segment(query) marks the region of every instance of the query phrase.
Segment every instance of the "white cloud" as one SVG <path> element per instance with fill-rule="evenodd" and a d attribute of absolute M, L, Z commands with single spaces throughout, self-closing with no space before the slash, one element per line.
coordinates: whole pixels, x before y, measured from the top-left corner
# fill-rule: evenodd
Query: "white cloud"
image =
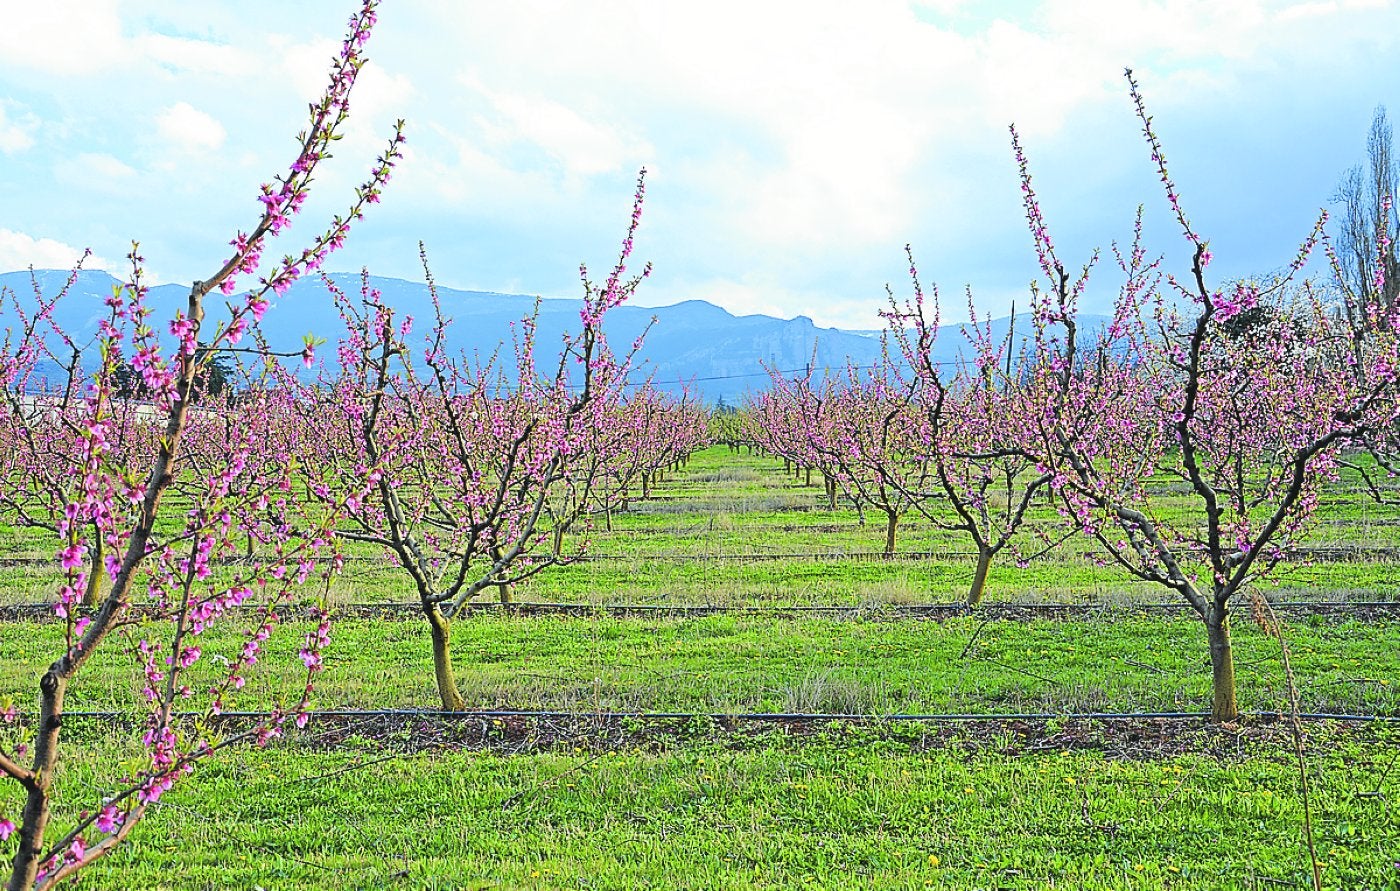
<path fill-rule="evenodd" d="M 923 10 L 936 15 L 945 16 L 951 16 L 957 14 L 969 5 L 969 0 L 915 0 L 914 5 L 917 9 Z"/>
<path fill-rule="evenodd" d="M 121 24 L 115 0 L 45 0 L 45 2 L 22 2 L 6 4 L 4 12 L 4 27 L 0 29 L 0 68 L 8 66 L 24 67 L 61 75 L 80 75 L 102 70 L 121 60 L 123 53 Z"/>
<path fill-rule="evenodd" d="M 470 32 L 492 36 L 463 53 L 474 61 L 463 80 L 488 97 L 496 114 L 478 120 L 479 139 L 497 140 L 505 164 L 532 163 L 510 140 L 517 139 L 583 172 L 615 169 L 630 150 L 646 161 L 703 173 L 703 199 L 720 239 L 812 255 L 904 239 L 930 204 L 958 190 L 963 157 L 1005 150 L 1005 125 L 1015 119 L 1027 134 L 1059 134 L 1078 107 L 1099 101 L 1115 87 L 1123 59 L 1081 54 L 1060 35 L 1002 22 L 966 35 L 919 18 L 916 9 L 898 0 L 875 0 L 857 6 L 836 0 L 797 3 L 720 0 L 706 4 L 590 5 L 588 9 L 527 1 L 472 12 Z M 668 119 L 704 120 L 712 127 L 695 126 L 686 144 L 666 130 Z M 609 29 L 602 24 L 624 15 L 637 19 L 629 29 Z M 509 55 L 529 45 L 531 65 L 510 64 Z M 932 3 L 923 11 L 961 13 L 956 3 Z M 442 10 L 448 21 L 468 13 Z"/>
<path fill-rule="evenodd" d="M 116 180 L 124 179 L 136 176 L 136 171 L 124 162 L 109 154 L 101 153 L 85 153 L 77 156 L 76 161 L 94 175 L 105 179 Z"/>
<path fill-rule="evenodd" d="M 489 100 L 499 117 L 495 122 L 485 122 L 486 130 L 500 143 L 510 147 L 520 141 L 531 143 L 552 157 L 572 174 L 586 176 L 615 171 L 647 158 L 654 150 L 649 144 L 600 119 L 603 115 L 596 109 L 586 115 L 558 102 L 541 97 L 492 90 L 468 79 L 464 85 L 482 94 Z"/>
<path fill-rule="evenodd" d="M 1320 17 L 1335 14 L 1339 8 L 1337 2 L 1307 2 L 1288 7 L 1277 14 L 1277 18 L 1282 21 Z"/>
<path fill-rule="evenodd" d="M 337 158 L 354 159 L 353 171 L 341 164 L 329 169 L 320 181 L 332 191 L 345 185 L 352 179 L 359 181 L 368 169 L 368 161 L 383 151 L 394 120 L 407 116 L 407 109 L 416 92 L 413 81 L 407 75 L 389 71 L 372 59 L 365 62 L 358 73 L 350 99 L 351 116 L 342 129 L 343 140 L 334 149 Z M 286 83 L 290 83 L 292 92 L 305 103 L 311 103 L 323 93 L 328 83 L 331 63 L 341 50 L 340 40 L 322 39 L 296 43 L 281 35 L 274 35 L 266 42 L 275 55 L 272 64 L 282 76 L 279 80 L 278 109 L 295 108 L 295 103 L 288 101 Z M 440 108 L 435 108 L 428 114 L 409 121 L 414 126 L 428 125 Z M 292 119 L 291 127 L 298 128 L 305 126 L 304 114 L 298 111 Z"/>
<path fill-rule="evenodd" d="M 287 76 L 293 90 L 309 102 L 327 86 L 329 66 L 339 53 L 340 47 L 338 42 L 329 38 L 300 42 L 296 42 L 285 35 L 275 34 L 268 38 L 268 44 L 281 61 L 280 67 Z"/>
<path fill-rule="evenodd" d="M 226 137 L 225 129 L 216 119 L 184 102 L 180 102 L 163 110 L 156 118 L 157 132 L 164 142 L 178 149 L 189 152 L 214 151 L 221 147 Z"/>
<path fill-rule="evenodd" d="M 967 273 L 979 290 L 1026 252 L 1005 125 L 1017 122 L 1057 225 L 1103 211 L 1106 198 L 1154 201 L 1121 71 L 1136 68 L 1175 162 L 1216 170 L 1263 143 L 1283 154 L 1284 97 L 1305 86 L 1353 108 L 1356 125 L 1319 118 L 1316 130 L 1358 129 L 1349 149 L 1338 138 L 1313 148 L 1312 167 L 1343 169 L 1364 148 L 1361 138 L 1397 40 L 1395 3 L 1384 0 L 1024 0 L 980 3 L 967 0 L 713 0 L 704 4 L 537 0 L 418 0 L 384 9 L 352 102 L 353 114 L 312 201 L 337 203 L 381 149 L 391 119 L 407 118 L 410 154 L 366 228 L 371 251 L 485 235 L 492 248 L 462 252 L 474 285 L 561 293 L 541 271 L 555 258 L 598 258 L 613 249 L 636 166 L 653 171 L 639 249 L 659 272 L 702 284 L 683 296 L 717 297 L 738 307 L 845 323 L 868 311 L 906 241 L 929 258 L 929 277 L 956 286 Z M 344 13 L 323 4 L 192 4 L 184 0 L 57 0 L 63 16 L 25 8 L 5 21 L 0 50 L 0 152 L 17 184 L 6 200 L 16 207 L 73 202 L 45 231 L 82 232 L 95 202 L 114 196 L 131 213 L 121 220 L 153 244 L 167 232 L 175 254 L 195 239 L 155 175 L 243 213 L 254 185 L 284 160 L 337 51 Z M 1325 200 L 1329 188 L 1293 178 L 1293 191 Z M 28 69 L 97 73 L 87 79 L 39 75 Z"/>
<path fill-rule="evenodd" d="M 183 73 L 247 77 L 255 68 L 258 61 L 248 52 L 232 46 L 201 40 L 156 33 L 142 34 L 132 39 L 132 48 L 137 55 L 147 60 Z"/>
<path fill-rule="evenodd" d="M 293 42 L 280 35 L 275 35 L 267 40 L 295 92 L 308 102 L 320 96 L 327 86 L 332 62 L 341 52 L 340 40 L 320 39 L 299 43 Z M 413 82 L 405 75 L 386 71 L 383 66 L 372 59 L 365 62 L 358 73 L 351 98 L 352 122 L 360 118 L 378 118 L 387 110 L 401 109 L 414 92 Z"/>
<path fill-rule="evenodd" d="M 29 148 L 34 144 L 32 133 L 37 127 L 37 120 L 31 115 L 25 115 L 21 120 L 13 120 L 8 117 L 6 109 L 7 103 L 0 99 L 0 152 L 11 154 L 19 152 Z"/>
<path fill-rule="evenodd" d="M 132 181 L 137 178 L 137 171 L 124 162 L 109 154 L 101 153 L 82 153 L 73 157 L 61 160 L 55 164 L 55 178 L 63 184 L 83 189 L 117 195 L 127 194 Z"/>
<path fill-rule="evenodd" d="M 497 118 L 485 118 L 484 134 L 507 143 L 515 137 L 580 173 L 613 171 L 642 161 L 698 171 L 705 179 L 702 199 L 725 218 L 715 226 L 735 241 L 816 251 L 886 239 L 906 229 L 918 206 L 910 186 L 912 167 L 926 156 L 932 138 L 956 132 L 963 114 L 931 94 L 962 92 L 962 64 L 971 52 L 954 38 L 916 20 L 912 11 L 900 3 L 751 3 L 729 0 L 706 5 L 650 4 L 643 8 L 549 8 L 529 3 L 494 9 L 471 30 L 495 35 L 497 49 L 477 58 L 466 80 L 491 100 Z M 492 65 L 492 55 L 530 44 L 532 65 Z M 602 25 L 613 14 L 638 17 L 632 29 L 608 29 Z M 683 144 L 670 129 L 672 122 L 690 129 Z M 552 27 L 539 29 L 542 16 Z"/>
<path fill-rule="evenodd" d="M 393 188 L 411 190 L 420 201 L 481 208 L 490 216 L 503 219 L 527 219 L 539 207 L 557 196 L 548 178 L 536 173 L 513 169 L 497 156 L 488 152 L 453 128 L 448 128 L 436 123 L 429 123 L 428 130 L 441 148 L 436 152 L 420 153 L 411 138 L 406 148 L 406 160 Z"/>
<path fill-rule="evenodd" d="M 83 255 L 82 250 L 50 238 L 35 238 L 21 232 L 0 228 L 0 271 L 20 270 L 32 266 L 37 269 L 71 269 Z M 108 261 L 96 256 L 90 256 L 84 264 L 87 269 L 110 269 Z"/>
<path fill-rule="evenodd" d="M 1285 22 L 1290 20 L 1322 18 L 1344 12 L 1384 9 L 1391 5 L 1392 0 L 1329 0 L 1317 0 L 1317 2 L 1307 2 L 1291 4 L 1278 11 L 1275 16 L 1277 20 Z"/>

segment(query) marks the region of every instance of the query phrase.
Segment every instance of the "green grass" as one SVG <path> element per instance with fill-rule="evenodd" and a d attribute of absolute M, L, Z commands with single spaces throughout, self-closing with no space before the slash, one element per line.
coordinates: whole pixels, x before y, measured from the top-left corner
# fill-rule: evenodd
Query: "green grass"
<path fill-rule="evenodd" d="M 901 521 L 897 552 L 925 555 L 917 559 L 882 560 L 883 517 L 869 513 L 864 524 L 845 499 L 830 511 L 819 482 L 809 487 L 783 470 L 781 461 L 759 456 L 735 455 L 718 446 L 695 454 L 687 465 L 654 487 L 652 499 L 632 498 L 629 511 L 613 513 L 611 532 L 600 515 L 573 535 L 589 540 L 588 557 L 574 565 L 553 568 L 516 587 L 517 600 L 595 604 L 623 603 L 721 605 L 902 604 L 958 601 L 964 598 L 975 568 L 970 541 L 910 513 Z M 991 602 L 1139 602 L 1171 599 L 1166 591 L 1091 559 L 1087 542 L 1073 539 L 1027 569 L 1017 568 L 1013 554 L 1003 553 L 993 565 L 984 597 Z M 1400 554 L 1373 558 L 1302 563 L 1281 567 L 1265 588 L 1283 599 L 1343 598 L 1400 600 Z M 1307 544 L 1329 546 L 1400 547 L 1400 508 L 1378 506 L 1359 495 L 1349 475 L 1329 490 Z M 345 572 L 332 584 L 331 599 L 339 604 L 409 602 L 417 597 L 407 576 L 376 547 L 352 542 L 344 545 L 349 558 Z M 0 605 L 50 600 L 59 582 L 54 560 L 0 567 Z M 0 558 L 45 560 L 57 549 L 41 532 L 0 528 L 0 538 L 18 532 Z M 1170 522 L 1184 518 L 1190 497 L 1180 492 L 1158 502 L 1158 514 Z M 1058 516 L 1041 503 L 1032 510 L 1031 526 L 1057 528 Z M 1035 537 L 1027 532 L 1018 544 L 1028 551 L 1040 549 Z M 1158 488 L 1175 492 L 1182 486 L 1164 482 Z M 490 600 L 496 592 L 490 588 L 479 599 Z"/>
<path fill-rule="evenodd" d="M 942 621 L 731 614 L 689 618 L 533 617 L 479 614 L 454 623 L 453 641 L 458 682 L 470 707 L 597 711 L 784 712 L 875 715 L 1014 712 L 1199 711 L 1209 707 L 1209 676 L 1203 627 L 1197 619 L 1117 611 L 1089 618 L 988 621 L 972 615 Z M 1400 622 L 1331 620 L 1296 623 L 1288 632 L 1303 710 L 1324 713 L 1400 715 Z M 426 622 L 408 619 L 348 619 L 336 622 L 324 672 L 316 678 L 318 708 L 433 708 L 436 703 Z M 32 703 L 38 666 L 45 665 L 62 640 L 59 623 L 0 624 L 0 698 Z M 1240 704 L 1246 710 L 1275 711 L 1286 707 L 1277 642 L 1247 622 L 1236 622 L 1234 641 Z M 141 698 L 130 655 L 117 646 L 100 652 L 67 694 L 72 709 L 138 710 Z M 309 627 L 296 623 L 277 632 L 239 701 L 241 708 L 266 708 L 300 686 L 303 671 L 295 653 Z M 206 672 L 220 653 L 231 654 L 244 638 L 231 630 L 210 630 L 201 638 Z M 211 675 L 196 672 L 186 681 L 197 690 L 207 686 Z"/>
<path fill-rule="evenodd" d="M 1247 741 L 1239 756 L 1182 755 L 1152 760 L 1126 760 L 1090 750 L 1007 754 L 1004 739 L 985 748 L 974 739 L 945 741 L 930 749 L 920 728 L 870 729 L 840 725 L 800 741 L 775 732 L 741 739 L 700 737 L 660 750 L 554 751 L 522 756 L 454 751 L 384 756 L 377 744 L 349 744 L 327 753 L 295 742 L 240 753 L 236 759 L 208 766 L 160 803 L 129 845 L 84 876 L 83 888 L 728 888 L 1191 889 L 1305 887 L 1307 870 L 1294 768 L 1270 749 L 1255 752 Z M 1322 731 L 1313 764 L 1313 804 L 1326 888 L 1394 888 L 1400 830 L 1391 801 L 1400 793 L 1400 774 L 1383 771 L 1399 750 L 1393 737 L 1350 739 Z M 101 764 L 70 760 L 59 782 L 100 788 Z"/>
<path fill-rule="evenodd" d="M 1184 889 L 1308 887 L 1295 764 L 1281 723 L 1249 718 L 1239 733 L 1183 722 L 1140 728 L 1070 721 L 885 725 L 878 717 L 911 713 L 1205 711 L 1210 697 L 1204 630 L 1191 613 L 1135 608 L 1169 596 L 1085 557 L 1080 541 L 1022 570 L 1008 557 L 993 565 L 986 598 L 993 603 L 1107 603 L 1103 612 L 1051 620 L 962 615 L 936 621 L 901 618 L 885 606 L 960 601 L 974 569 L 964 540 L 911 516 L 901 526 L 899 549 L 933 556 L 879 560 L 884 528 L 783 473 L 781 462 L 709 449 L 606 524 L 599 516 L 587 531 L 595 559 L 547 571 L 517 588 L 516 599 L 593 605 L 860 606 L 844 616 L 742 612 L 703 616 L 519 616 L 483 611 L 453 623 L 454 663 L 469 706 L 575 712 L 850 713 L 874 719 L 800 734 L 706 720 L 660 731 L 646 722 L 591 736 L 544 721 L 517 738 L 480 723 L 482 752 L 419 729 L 329 737 L 319 723 L 267 749 L 231 749 L 164 798 L 126 846 L 83 878 L 77 888 L 735 888 Z M 1325 887 L 1400 890 L 1399 742 L 1393 728 L 1310 725 L 1307 753 Z M 1336 616 L 1291 617 L 1287 631 L 1304 711 L 1400 715 L 1400 621 Z M 350 611 L 336 622 L 315 698 L 317 708 L 434 708 L 428 629 L 420 617 L 357 618 Z M 77 720 L 69 726 L 58 781 L 60 831 L 138 764 L 140 741 L 116 726 Z M 1288 565 L 1264 591 L 1279 599 L 1400 600 L 1400 565 L 1385 553 L 1363 559 Z M 69 708 L 141 714 L 140 677 L 129 650 L 144 630 L 136 626 L 96 655 L 69 692 Z M 59 623 L 0 622 L 0 696 L 32 714 L 38 675 L 59 651 Z M 1346 477 L 1329 492 L 1311 542 L 1329 545 L 1400 545 L 1400 511 L 1361 501 Z M 1251 624 L 1242 603 L 1233 627 L 1240 703 L 1247 711 L 1279 712 L 1286 700 L 1277 642 Z M 34 531 L 0 529 L 0 605 L 48 600 L 56 585 L 51 543 Z M 296 652 L 308 627 L 298 619 L 278 630 L 235 708 L 263 708 L 299 694 L 304 677 Z M 350 562 L 330 593 L 333 604 L 410 602 L 407 578 L 372 547 L 349 544 Z M 217 655 L 232 655 L 244 640 L 235 622 L 206 631 L 192 687 L 207 685 Z M 1159 504 L 1166 517 L 1186 517 L 1187 499 L 1178 492 Z M 0 783 L 0 813 L 17 812 L 17 786 Z M 1053 522 L 1053 512 L 1037 505 L 1035 523 Z"/>

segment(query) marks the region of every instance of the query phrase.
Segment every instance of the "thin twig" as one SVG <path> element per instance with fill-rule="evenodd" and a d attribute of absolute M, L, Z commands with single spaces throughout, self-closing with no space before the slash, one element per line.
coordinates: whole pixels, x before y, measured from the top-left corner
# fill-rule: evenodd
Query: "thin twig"
<path fill-rule="evenodd" d="M 1311 812 L 1310 791 L 1304 747 L 1304 735 L 1300 716 L 1299 695 L 1296 680 L 1291 664 L 1291 653 L 1283 634 L 1282 628 L 1267 600 L 1256 591 L 1251 591 L 1252 602 L 1264 628 L 1276 638 L 1280 645 L 1289 703 L 1289 724 L 1294 747 L 1295 760 L 1298 768 L 1305 834 L 1310 860 L 1313 891 L 1322 891 L 1321 867 L 1319 862 L 1315 843 Z"/>
<path fill-rule="evenodd" d="M 506 810 L 528 795 L 542 790 L 556 783 L 560 780 L 577 772 L 606 756 L 609 752 L 601 751 L 576 765 L 545 781 L 532 787 L 520 790 L 503 800 L 500 805 L 501 810 Z"/>

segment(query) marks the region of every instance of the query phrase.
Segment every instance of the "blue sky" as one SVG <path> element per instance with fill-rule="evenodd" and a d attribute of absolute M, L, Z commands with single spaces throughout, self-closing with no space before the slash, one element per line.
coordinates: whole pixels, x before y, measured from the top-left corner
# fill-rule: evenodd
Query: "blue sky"
<path fill-rule="evenodd" d="M 1400 9 L 1385 0 L 1307 2 L 1083 0 L 1002 3 L 965 0 L 710 0 L 700 3 L 587 0 L 388 0 L 355 96 L 353 121 L 297 230 L 306 235 L 345 203 L 398 117 L 407 119 L 408 155 L 384 199 L 330 266 L 417 279 L 417 241 L 426 241 L 436 276 L 446 286 L 576 297 L 578 262 L 606 270 L 624 231 L 636 169 L 652 171 L 637 256 L 656 265 L 638 300 L 656 305 L 701 297 L 737 313 L 804 314 L 827 326 L 874 327 L 887 282 L 907 292 L 903 245 L 912 242 L 925 277 L 943 288 L 946 319 L 961 316 L 969 284 L 980 304 L 1002 315 L 1036 273 L 1005 127 L 1018 124 L 1055 237 L 1069 263 L 1130 234 L 1135 206 L 1146 203 L 1150 243 L 1179 266 L 1185 252 L 1166 215 L 1121 75 L 1126 64 L 1136 69 L 1196 228 L 1212 241 L 1217 276 L 1261 274 L 1287 263 L 1345 168 L 1361 159 L 1374 106 L 1385 103 L 1400 118 Z M 22 0 L 8 8 L 0 43 L 0 269 L 64 265 L 83 246 L 114 271 L 134 238 L 158 281 L 189 281 L 212 271 L 233 232 L 255 218 L 257 187 L 290 162 L 296 134 L 353 7 L 343 0 L 144 0 Z M 1089 304 L 1101 308 L 1114 288 L 1105 268 Z"/>

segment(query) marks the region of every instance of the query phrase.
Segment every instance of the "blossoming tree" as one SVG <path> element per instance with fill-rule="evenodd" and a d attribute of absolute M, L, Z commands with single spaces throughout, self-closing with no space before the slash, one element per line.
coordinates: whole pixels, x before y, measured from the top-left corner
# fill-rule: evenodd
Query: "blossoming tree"
<path fill-rule="evenodd" d="M 273 397 L 246 400 L 235 423 L 193 408 L 198 380 L 219 349 L 236 346 L 255 329 L 271 300 L 340 245 L 365 205 L 376 200 L 400 154 L 401 124 L 348 211 L 304 249 L 264 268 L 261 254 L 295 217 L 350 108 L 348 102 L 376 16 L 375 0 L 367 0 L 352 20 L 323 95 L 312 107 L 296 159 L 287 174 L 261 188 L 262 211 L 251 231 L 236 234 L 228 258 L 207 279 L 193 283 L 185 306 L 167 325 L 173 346 L 163 346 L 150 317 L 141 256 L 132 249 L 130 277 L 107 300 L 97 340 L 87 349 L 101 360 L 96 371 L 84 376 L 80 363 L 69 363 L 70 379 L 54 390 L 40 387 L 39 363 L 60 361 L 74 341 L 53 323 L 51 300 L 9 332 L 0 366 L 6 440 L 61 436 L 77 471 L 57 486 L 60 585 L 54 607 L 63 629 L 60 649 L 38 680 L 38 716 L 25 715 L 11 703 L 0 710 L 0 775 L 20 791 L 20 811 L 6 812 L 10 796 L 0 797 L 0 841 L 11 853 L 8 891 L 53 886 L 120 845 L 152 804 L 200 759 L 242 740 L 266 741 L 304 713 L 329 630 L 324 616 L 300 648 L 307 682 L 274 708 L 271 716 L 240 732 L 217 737 L 204 722 L 179 728 L 179 710 L 216 715 L 234 699 L 282 618 L 281 606 L 296 587 L 335 564 L 319 559 L 339 511 L 301 497 L 291 457 L 273 431 L 286 415 Z M 73 822 L 54 823 L 56 767 L 63 747 L 67 692 L 94 655 L 129 640 L 148 707 L 144 737 L 148 763 L 110 790 L 64 789 L 73 795 L 93 795 L 92 805 Z M 153 406 L 153 420 L 126 419 L 115 398 L 117 370 L 124 361 L 139 375 Z M 208 626 L 246 616 L 245 640 L 222 654 L 202 636 Z M 79 610 L 98 554 L 110 582 L 90 612 Z M 225 561 L 250 536 L 266 543 L 263 555 L 239 567 Z M 184 488 L 183 516 L 171 517 L 167 497 L 177 485 Z M 203 438 L 211 461 L 189 462 L 190 439 Z M 152 427 L 132 441 L 118 438 L 118 422 Z M 211 295 L 229 297 L 218 322 Z M 239 279 L 253 284 L 239 297 Z"/>
<path fill-rule="evenodd" d="M 965 602 L 972 607 L 981 601 L 993 558 L 1013 544 L 1024 525 L 1034 497 L 1051 479 L 1021 448 L 1030 403 L 1023 379 L 1010 371 L 1017 358 L 1012 334 L 1002 343 L 992 337 L 990 320 L 982 324 L 969 296 L 970 323 L 966 330 L 968 351 L 948 368 L 932 358 L 938 330 L 938 291 L 933 288 L 931 301 L 927 302 L 910 247 L 906 247 L 914 296 L 901 304 L 892 297 L 887 317 L 887 337 L 897 345 L 912 378 L 909 383 L 911 447 L 925 471 L 917 481 L 921 488 L 908 491 L 913 508 L 936 526 L 968 536 L 978 556 Z M 926 303 L 932 303 L 932 319 L 926 313 Z M 902 486 L 904 477 L 892 476 Z"/>
<path fill-rule="evenodd" d="M 419 345 L 410 345 L 413 321 L 397 319 L 366 281 L 356 301 L 336 291 L 347 329 L 338 346 L 339 376 L 308 390 L 299 402 L 323 435 L 315 450 L 319 478 L 312 490 L 332 504 L 347 500 L 343 480 L 368 479 L 372 486 L 369 498 L 349 497 L 341 537 L 382 545 L 411 580 L 431 632 L 434 675 L 443 710 L 460 711 L 466 706 L 453 672 L 451 624 L 476 595 L 492 587 L 504 589 L 570 557 L 562 548 L 562 534 L 587 513 L 595 488 L 608 485 L 596 450 L 616 440 L 600 433 L 618 425 L 629 359 L 613 355 L 601 330 L 606 313 L 626 300 L 651 269 L 629 279 L 627 269 L 644 196 L 644 173 L 638 180 L 630 226 L 617 263 L 600 287 L 580 268 L 585 291 L 579 333 L 567 337 L 549 373 L 538 370 L 534 320 L 527 318 L 518 329 L 512 361 L 477 363 L 447 353 L 446 334 L 450 320 L 440 311 Z"/>
<path fill-rule="evenodd" d="M 1136 82 L 1128 71 L 1129 89 L 1170 208 L 1190 249 L 1190 268 L 1180 277 L 1164 272 L 1141 248 L 1141 218 L 1130 250 L 1114 253 L 1123 279 L 1110 325 L 1100 333 L 1081 329 L 1078 306 L 1095 260 L 1072 277 L 1059 257 L 1034 190 L 1019 139 L 1012 130 L 1027 218 L 1045 282 L 1033 290 L 1034 358 L 1021 369 L 1034 395 L 1025 454 L 1049 474 L 1067 524 L 1096 540 L 1106 558 L 1134 576 L 1178 593 L 1200 618 L 1206 629 L 1211 665 L 1212 717 L 1225 722 L 1238 716 L 1229 620 L 1232 599 L 1275 567 L 1314 514 L 1320 485 L 1336 473 L 1339 449 L 1394 421 L 1400 337 L 1390 317 L 1371 338 L 1364 358 L 1370 373 L 1356 376 L 1349 370 L 1346 324 L 1329 311 L 1324 298 L 1298 276 L 1316 243 L 1326 215 L 1304 242 L 1285 275 L 1268 287 L 1246 281 L 1214 286 L 1209 278 L 1210 248 L 1188 220 Z M 1260 305 L 1272 305 L 1259 338 L 1237 337 L 1229 322 Z M 1180 481 L 1187 493 L 1186 510 L 1163 511 L 1157 475 Z"/>

